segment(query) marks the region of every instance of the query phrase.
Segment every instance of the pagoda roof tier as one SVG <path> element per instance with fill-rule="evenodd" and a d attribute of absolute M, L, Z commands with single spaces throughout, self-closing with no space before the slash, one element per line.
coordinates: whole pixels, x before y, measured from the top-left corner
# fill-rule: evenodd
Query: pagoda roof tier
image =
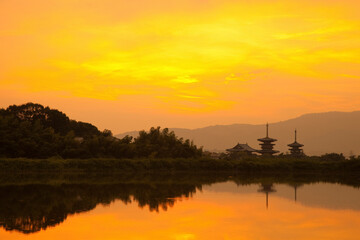
<path fill-rule="evenodd" d="M 266 138 L 262 138 L 258 139 L 258 141 L 265 142 L 274 142 L 278 140 L 276 139 L 275 139 L 268 137 L 264 137 Z"/>
<path fill-rule="evenodd" d="M 257 150 L 257 152 L 262 153 L 277 153 L 280 151 L 269 149 L 263 149 L 261 150 Z"/>
<path fill-rule="evenodd" d="M 242 144 L 238 143 L 236 146 L 230 149 L 226 149 L 226 151 L 233 152 L 246 152 L 244 151 L 250 152 L 254 152 L 258 151 L 252 148 L 247 144 Z"/>
<path fill-rule="evenodd" d="M 287 145 L 290 147 L 303 147 L 304 145 L 299 143 L 295 141 L 294 143 L 290 144 Z"/>
<path fill-rule="evenodd" d="M 258 145 L 265 146 L 275 146 L 275 144 L 273 143 L 267 142 L 263 142 L 265 143 L 261 143 Z"/>
<path fill-rule="evenodd" d="M 303 150 L 298 148 L 294 149 L 295 148 L 292 148 L 288 150 L 291 152 L 302 152 Z"/>

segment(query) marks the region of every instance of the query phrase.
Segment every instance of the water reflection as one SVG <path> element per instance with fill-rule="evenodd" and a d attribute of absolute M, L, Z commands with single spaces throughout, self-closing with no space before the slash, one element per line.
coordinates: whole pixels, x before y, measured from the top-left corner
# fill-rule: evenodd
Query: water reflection
<path fill-rule="evenodd" d="M 261 182 L 260 187 L 257 191 L 261 193 L 265 193 L 266 197 L 266 207 L 268 210 L 269 204 L 269 194 L 277 192 L 273 183 L 262 183 Z M 295 183 L 289 183 L 285 185 L 288 185 L 294 189 L 294 200 L 296 203 L 297 199 L 297 191 L 299 187 L 303 186 L 303 184 Z"/>
<path fill-rule="evenodd" d="M 296 203 L 297 199 L 297 189 L 301 187 L 302 185 L 303 187 L 303 184 L 297 183 L 292 183 L 288 185 L 292 186 L 294 189 L 294 200 Z"/>
<path fill-rule="evenodd" d="M 0 186 L 0 226 L 2 226 L 7 230 L 16 230 L 25 233 L 32 233 L 45 229 L 50 226 L 54 226 L 64 221 L 68 215 L 88 211 L 95 208 L 99 204 L 107 205 L 115 200 L 119 200 L 126 204 L 137 201 L 139 208 L 148 207 L 150 211 L 159 211 L 160 208 L 166 211 L 168 208 L 173 206 L 177 198 L 190 198 L 196 189 L 201 190 L 201 185 L 191 184 L 163 184 L 159 183 L 141 184 L 126 183 L 122 184 L 80 184 L 42 185 Z"/>
<path fill-rule="evenodd" d="M 47 175 L 1 176 L 0 189 L 0 226 L 9 231 L 13 230 L 27 234 L 37 232 L 59 224 L 65 221 L 69 215 L 93 210 L 99 204 L 108 205 L 116 200 L 126 204 L 135 203 L 141 208 L 146 208 L 150 211 L 157 212 L 161 210 L 165 211 L 174 206 L 178 200 L 188 199 L 204 188 L 217 192 L 235 192 L 243 194 L 252 193 L 265 194 L 265 206 L 269 209 L 269 195 L 275 195 L 287 199 L 291 199 L 305 205 L 333 208 L 348 208 L 360 211 L 359 200 L 359 191 L 350 191 L 335 184 L 344 184 L 352 187 L 359 187 L 357 177 L 331 176 L 307 176 L 245 175 L 233 176 L 225 174 L 177 174 L 135 175 L 131 176 L 117 175 L 59 175 L 51 176 Z M 345 201 L 341 202 L 338 197 L 333 201 L 325 196 L 330 192 L 333 196 L 340 193 Z M 323 185 L 314 184 L 320 181 L 330 183 Z M 301 186 L 302 192 L 299 197 L 298 190 Z"/>
<path fill-rule="evenodd" d="M 274 188 L 272 183 L 261 183 L 261 186 L 259 190 L 257 191 L 260 192 L 265 193 L 266 195 L 266 208 L 268 208 L 268 203 L 269 193 L 277 192 L 276 191 Z"/>

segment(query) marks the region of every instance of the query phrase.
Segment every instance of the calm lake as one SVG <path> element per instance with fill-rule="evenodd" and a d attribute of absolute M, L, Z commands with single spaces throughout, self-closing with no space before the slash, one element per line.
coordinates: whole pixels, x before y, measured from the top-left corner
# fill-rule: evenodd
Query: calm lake
<path fill-rule="evenodd" d="M 110 174 L 74 175 L 0 175 L 0 239 L 62 239 L 198 239 L 360 239 L 360 193 L 358 176 L 326 176 L 270 174 L 266 175 L 245 175 L 233 176 L 229 174 L 152 174 L 114 175 Z"/>

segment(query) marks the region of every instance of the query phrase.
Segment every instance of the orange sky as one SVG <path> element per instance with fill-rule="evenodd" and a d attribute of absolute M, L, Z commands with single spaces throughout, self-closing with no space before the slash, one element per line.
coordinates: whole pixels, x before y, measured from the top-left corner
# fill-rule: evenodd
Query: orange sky
<path fill-rule="evenodd" d="M 250 1 L 220 0 L 138 0 L 134 1 L 112 0 L 60 0 L 0 0 L 0 107 L 33 101 L 59 109 L 75 119 L 90 122 L 102 129 L 107 128 L 116 133 L 153 126 L 194 128 L 214 124 L 245 123 L 261 123 L 282 120 L 311 112 L 360 110 L 360 16 L 358 12 L 360 5 L 358 0 L 311 0 L 275 1 L 256 0 Z"/>

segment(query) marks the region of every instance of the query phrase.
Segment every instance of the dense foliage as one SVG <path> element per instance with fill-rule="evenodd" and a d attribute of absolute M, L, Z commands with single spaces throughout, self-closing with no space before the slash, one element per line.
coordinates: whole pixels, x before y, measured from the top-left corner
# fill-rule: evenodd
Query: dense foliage
<path fill-rule="evenodd" d="M 169 132 L 168 129 L 152 128 L 148 133 L 144 131 L 140 133 L 139 137 L 134 139 L 129 136 L 119 139 L 113 137 L 110 130 L 100 131 L 92 124 L 71 120 L 63 113 L 57 110 L 37 104 L 31 103 L 18 106 L 14 105 L 4 109 L 0 109 L 0 157 L 8 157 L 47 158 L 55 156 L 66 158 L 89 158 L 106 157 L 119 158 L 150 157 L 197 157 L 202 155 L 202 149 L 197 148 L 191 141 L 177 138 L 173 132 Z"/>
<path fill-rule="evenodd" d="M 136 149 L 135 150 L 138 157 L 148 157 L 146 156 L 163 158 L 166 157 L 183 157 L 187 158 L 192 157 L 200 157 L 202 154 L 202 150 L 197 148 L 191 140 L 191 143 L 188 139 L 184 141 L 182 138 L 177 138 L 174 132 L 170 131 L 166 128 L 161 131 L 159 126 L 156 128 L 151 128 L 149 132 L 142 131 L 139 133 L 139 137 L 135 138 L 134 144 Z"/>

